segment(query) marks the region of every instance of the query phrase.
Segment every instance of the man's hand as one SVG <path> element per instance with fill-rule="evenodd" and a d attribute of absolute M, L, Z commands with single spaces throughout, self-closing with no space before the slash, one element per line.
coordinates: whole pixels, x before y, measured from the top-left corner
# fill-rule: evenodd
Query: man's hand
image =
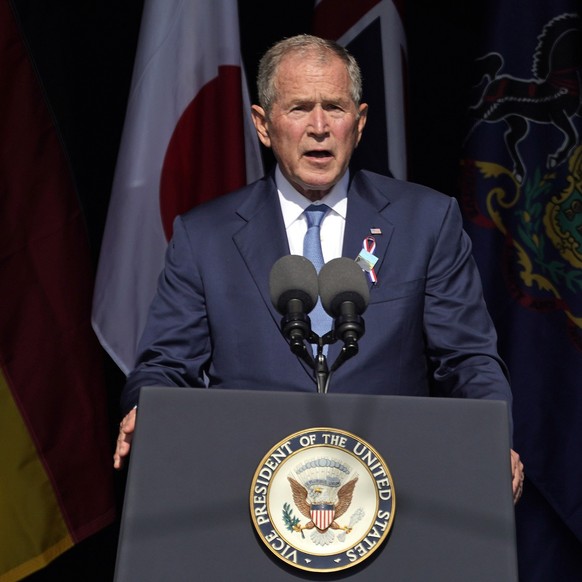
<path fill-rule="evenodd" d="M 125 459 L 129 454 L 136 421 L 137 409 L 133 408 L 123 419 L 120 424 L 115 453 L 114 454 L 114 468 L 119 470 L 123 468 Z"/>
<path fill-rule="evenodd" d="M 518 502 L 521 496 L 523 491 L 524 473 L 524 466 L 520 459 L 519 454 L 512 449 L 511 452 L 511 463 L 512 481 L 513 495 L 514 505 Z"/>

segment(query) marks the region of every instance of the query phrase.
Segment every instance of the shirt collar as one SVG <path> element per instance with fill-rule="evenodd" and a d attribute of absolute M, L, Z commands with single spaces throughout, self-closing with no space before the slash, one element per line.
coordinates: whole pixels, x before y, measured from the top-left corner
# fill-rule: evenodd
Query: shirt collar
<path fill-rule="evenodd" d="M 275 175 L 275 181 L 277 186 L 280 203 L 284 220 L 285 226 L 287 228 L 300 217 L 305 209 L 313 203 L 297 191 L 285 177 L 277 164 Z M 319 203 L 324 203 L 345 220 L 347 213 L 347 194 L 349 182 L 349 169 L 335 186 L 332 189 L 328 194 L 323 197 Z"/>

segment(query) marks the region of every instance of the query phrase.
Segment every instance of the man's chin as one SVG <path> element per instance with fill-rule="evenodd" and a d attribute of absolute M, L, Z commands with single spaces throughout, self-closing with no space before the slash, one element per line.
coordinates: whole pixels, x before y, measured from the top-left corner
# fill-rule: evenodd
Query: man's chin
<path fill-rule="evenodd" d="M 302 179 L 298 180 L 293 183 L 296 189 L 302 193 L 305 196 L 313 200 L 319 199 L 326 195 L 340 179 L 340 177 L 334 176 L 332 180 L 330 177 L 315 173 L 310 173 L 310 174 L 302 177 Z"/>
<path fill-rule="evenodd" d="M 319 200 L 329 193 L 333 186 L 327 183 L 321 184 L 312 184 L 314 183 L 307 184 L 304 183 L 300 184 L 295 184 L 295 188 L 304 196 L 310 200 L 313 201 Z"/>

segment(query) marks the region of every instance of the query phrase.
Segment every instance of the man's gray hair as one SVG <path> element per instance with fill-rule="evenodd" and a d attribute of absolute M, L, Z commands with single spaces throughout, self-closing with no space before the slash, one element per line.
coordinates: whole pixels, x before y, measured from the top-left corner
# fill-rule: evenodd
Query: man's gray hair
<path fill-rule="evenodd" d="M 287 56 L 297 54 L 303 56 L 318 56 L 321 63 L 327 62 L 331 56 L 339 57 L 345 65 L 350 81 L 350 95 L 357 108 L 359 107 L 362 96 L 362 80 L 360 68 L 354 57 L 343 47 L 336 42 L 311 35 L 302 34 L 279 41 L 268 50 L 260 60 L 257 78 L 257 85 L 259 105 L 269 114 L 277 96 L 276 76 L 282 60 Z"/>

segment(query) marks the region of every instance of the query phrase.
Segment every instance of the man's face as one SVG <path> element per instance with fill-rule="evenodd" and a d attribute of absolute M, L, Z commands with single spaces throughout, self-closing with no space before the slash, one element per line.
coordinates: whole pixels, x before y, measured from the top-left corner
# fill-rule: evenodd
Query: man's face
<path fill-rule="evenodd" d="M 292 55 L 285 58 L 281 63 L 277 77 L 277 98 L 268 117 L 260 106 L 253 105 L 253 118 L 259 137 L 264 145 L 271 148 L 283 174 L 298 191 L 311 200 L 322 199 L 346 172 L 353 151 L 359 142 L 366 122 L 367 104 L 361 104 L 358 112 L 350 96 L 348 75 L 345 66 L 338 57 L 329 57 L 326 63 L 321 63 L 316 56 L 303 57 Z"/>

